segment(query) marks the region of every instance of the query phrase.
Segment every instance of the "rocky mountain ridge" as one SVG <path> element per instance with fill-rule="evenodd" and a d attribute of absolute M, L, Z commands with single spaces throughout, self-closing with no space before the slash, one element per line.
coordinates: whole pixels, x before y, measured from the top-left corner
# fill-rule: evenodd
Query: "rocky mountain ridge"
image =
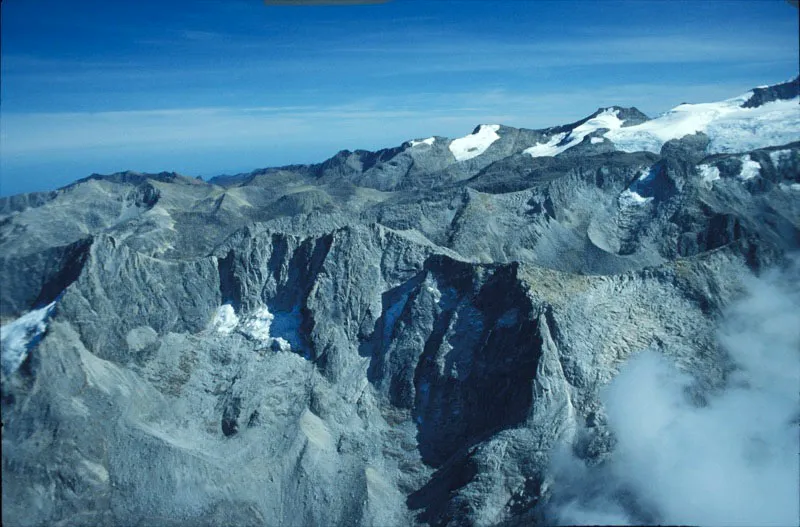
<path fill-rule="evenodd" d="M 9 525 L 465 525 L 552 523 L 546 512 L 554 492 L 550 453 L 569 443 L 589 462 L 602 463 L 615 447 L 599 395 L 630 356 L 652 348 L 694 376 L 693 394 L 699 399 L 724 388 L 733 367 L 714 331 L 725 308 L 742 294 L 744 278 L 781 263 L 800 246 L 800 112 L 796 80 L 719 103 L 681 106 L 653 120 L 633 108 L 607 107 L 576 123 L 536 131 L 484 124 L 462 139 L 431 137 L 376 152 L 343 151 L 323 163 L 272 168 L 206 182 L 172 173 L 95 175 L 53 192 L 0 198 L 3 450 L 3 523 Z"/>

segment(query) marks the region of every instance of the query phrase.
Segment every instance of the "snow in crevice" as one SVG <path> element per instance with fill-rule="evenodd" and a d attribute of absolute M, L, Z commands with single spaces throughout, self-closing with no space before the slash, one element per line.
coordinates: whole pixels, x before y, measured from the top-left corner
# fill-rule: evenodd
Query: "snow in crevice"
<path fill-rule="evenodd" d="M 774 151 L 769 154 L 771 160 L 775 168 L 780 168 L 784 164 L 788 163 L 791 159 L 792 151 L 787 149 L 785 150 L 780 150 Z"/>
<path fill-rule="evenodd" d="M 465 161 L 476 157 L 482 154 L 496 141 L 501 137 L 496 133 L 500 130 L 500 125 L 481 125 L 476 132 L 470 135 L 451 141 L 449 148 L 457 161 Z"/>
<path fill-rule="evenodd" d="M 442 295 L 437 286 L 436 282 L 426 282 L 425 290 L 432 295 L 434 302 L 438 305 L 442 299 Z"/>
<path fill-rule="evenodd" d="M 700 178 L 703 183 L 707 186 L 712 186 L 713 182 L 720 179 L 720 173 L 719 169 L 715 166 L 711 165 L 702 164 L 697 167 Z"/>
<path fill-rule="evenodd" d="M 631 184 L 630 189 L 631 190 L 646 197 L 653 194 L 653 186 L 655 183 L 658 171 L 659 170 L 657 166 L 652 166 L 647 171 L 643 171 L 635 181 Z"/>
<path fill-rule="evenodd" d="M 271 313 L 266 306 L 262 306 L 245 315 L 237 316 L 233 307 L 229 303 L 218 307 L 211 324 L 212 329 L 223 335 L 229 335 L 235 331 L 251 340 L 258 342 L 262 347 L 279 351 L 289 351 L 294 347 L 299 348 L 299 336 L 296 331 L 287 330 L 290 326 L 299 328 L 299 322 L 286 324 L 285 317 L 276 318 L 276 314 Z M 284 338 L 287 333 L 293 333 L 297 338 Z M 299 309 L 295 317 L 300 318 Z M 295 318 L 291 313 L 288 318 Z"/>
<path fill-rule="evenodd" d="M 594 117 L 588 120 L 567 133 L 558 134 L 552 137 L 545 143 L 540 143 L 524 150 L 523 152 L 533 157 L 555 156 L 570 148 L 579 144 L 583 141 L 586 136 L 603 129 L 610 131 L 621 128 L 625 121 L 618 118 L 619 109 L 607 108 Z M 603 142 L 601 138 L 592 138 L 591 143 Z"/>
<path fill-rule="evenodd" d="M 274 317 L 266 307 L 259 307 L 248 315 L 240 324 L 240 331 L 244 334 L 252 339 L 265 342 L 268 342 L 270 338 L 270 329 Z"/>
<path fill-rule="evenodd" d="M 645 195 L 652 193 L 652 185 L 656 179 L 657 171 L 656 167 L 651 167 L 648 171 L 642 172 L 636 180 L 626 189 L 619 195 L 619 202 L 622 207 L 641 206 L 653 201 L 654 197 Z"/>
<path fill-rule="evenodd" d="M 529 154 L 532 157 L 539 157 L 554 156 L 566 149 L 557 146 L 568 135 L 565 133 L 561 133 L 553 136 L 545 143 L 538 143 L 535 145 L 524 150 L 523 153 Z"/>
<path fill-rule="evenodd" d="M 47 328 L 46 322 L 56 303 L 55 301 L 46 306 L 32 311 L 5 325 L 0 328 L 0 344 L 2 348 L 0 359 L 4 373 L 10 374 L 16 371 L 24 361 L 31 349 L 37 344 L 44 334 Z"/>
<path fill-rule="evenodd" d="M 224 304 L 217 309 L 211 322 L 212 328 L 218 332 L 218 333 L 227 334 L 231 333 L 237 326 L 240 323 L 233 307 L 229 304 Z"/>
<path fill-rule="evenodd" d="M 620 194 L 619 199 L 620 206 L 625 207 L 637 206 L 641 206 L 647 204 L 654 199 L 651 197 L 644 197 L 629 188 L 626 189 Z"/>
<path fill-rule="evenodd" d="M 653 183 L 655 181 L 657 173 L 657 167 L 652 167 L 645 172 L 643 171 L 638 177 L 634 184 L 635 185 L 641 188 L 646 187 Z"/>
<path fill-rule="evenodd" d="M 760 173 L 760 164 L 756 161 L 752 160 L 751 155 L 746 155 L 741 158 L 742 164 L 741 172 L 738 177 L 744 181 L 757 177 Z"/>
<path fill-rule="evenodd" d="M 681 104 L 657 118 L 637 125 L 611 130 L 603 135 L 614 143 L 617 149 L 627 152 L 644 151 L 659 153 L 663 145 L 668 141 L 701 132 L 709 137 L 710 143 L 707 149 L 708 153 L 732 153 L 748 151 L 773 145 L 788 143 L 800 139 L 800 99 L 774 101 L 755 108 L 742 108 L 741 104 L 747 100 L 751 93 L 720 102 L 697 104 Z"/>
<path fill-rule="evenodd" d="M 419 140 L 411 140 L 409 143 L 412 148 L 415 147 L 422 145 L 426 145 L 430 146 L 434 144 L 435 140 L 435 137 L 428 137 L 430 138 Z"/>

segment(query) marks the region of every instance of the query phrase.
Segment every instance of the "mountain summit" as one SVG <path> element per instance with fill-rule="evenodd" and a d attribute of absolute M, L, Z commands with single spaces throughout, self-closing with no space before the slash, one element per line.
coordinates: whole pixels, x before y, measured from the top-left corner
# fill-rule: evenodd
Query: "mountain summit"
<path fill-rule="evenodd" d="M 2 319 L 3 525 L 526 525 L 564 522 L 694 523 L 673 515 L 619 467 L 661 467 L 658 463 L 623 463 L 688 451 L 658 439 L 687 436 L 707 413 L 734 400 L 736 411 L 711 422 L 710 431 L 735 418 L 765 423 L 754 439 L 740 446 L 738 428 L 724 439 L 732 457 L 750 451 L 740 467 L 766 467 L 758 477 L 782 476 L 797 456 L 771 440 L 791 434 L 796 402 L 789 400 L 787 414 L 756 415 L 748 409 L 795 378 L 794 366 L 772 361 L 772 349 L 800 350 L 796 336 L 780 329 L 793 326 L 797 279 L 753 293 L 757 278 L 776 266 L 787 268 L 800 244 L 800 101 L 796 80 L 715 103 L 683 104 L 651 120 L 635 108 L 605 107 L 576 123 L 536 130 L 484 123 L 462 138 L 420 137 L 377 152 L 344 150 L 322 163 L 271 168 L 204 181 L 171 173 L 94 175 L 56 191 L 0 198 L 0 315 Z M 757 364 L 774 368 L 767 383 L 743 375 Z M 685 480 L 659 478 L 644 470 L 640 479 L 684 489 Z M 779 523 L 797 520 L 795 509 L 768 506 Z M 752 521 L 723 506 L 713 522 Z M 742 469 L 708 480 L 713 498 L 719 482 L 748 471 Z M 699 440 L 695 460 L 720 450 Z M 653 391 L 666 378 L 677 394 Z M 760 492 L 783 487 L 758 478 Z M 680 457 L 670 467 L 694 466 Z"/>

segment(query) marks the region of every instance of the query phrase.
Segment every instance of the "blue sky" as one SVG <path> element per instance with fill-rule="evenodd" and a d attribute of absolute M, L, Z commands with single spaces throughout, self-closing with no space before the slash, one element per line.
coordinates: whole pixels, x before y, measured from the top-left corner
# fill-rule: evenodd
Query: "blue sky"
<path fill-rule="evenodd" d="M 724 1 L 659 1 L 397 0 L 376 6 L 268 6 L 260 1 L 111 1 L 3 0 L 2 7 L 2 118 L 0 122 L 0 195 L 55 188 L 94 172 L 170 170 L 206 177 L 284 164 L 322 161 L 341 149 L 375 149 L 430 135 L 464 136 L 481 122 L 535 128 L 581 119 L 602 105 L 636 106 L 652 116 L 681 103 L 730 98 L 758 85 L 782 82 L 798 74 L 797 10 L 784 0 Z"/>

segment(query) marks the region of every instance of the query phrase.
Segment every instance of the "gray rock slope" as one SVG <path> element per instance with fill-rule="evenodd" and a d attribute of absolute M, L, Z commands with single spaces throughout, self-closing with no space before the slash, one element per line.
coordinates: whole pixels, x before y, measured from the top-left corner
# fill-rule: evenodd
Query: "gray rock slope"
<path fill-rule="evenodd" d="M 459 161 L 443 137 L 375 152 L 342 152 L 320 165 L 280 167 L 205 182 L 169 173 L 96 175 L 56 191 L 0 199 L 0 313 L 3 323 L 2 416 L 3 525 L 487 525 L 536 523 L 550 495 L 548 465 L 552 449 L 581 435 L 585 457 L 600 460 L 614 447 L 598 394 L 629 356 L 650 347 L 696 377 L 699 397 L 722 387 L 732 366 L 714 336 L 721 311 L 742 292 L 742 279 L 780 262 L 800 245 L 800 140 L 732 154 L 708 154 L 708 137 L 700 133 L 666 142 L 659 152 L 622 152 L 594 133 L 555 156 L 531 157 L 524 150 L 571 132 L 608 109 L 581 121 L 543 131 L 496 127 L 497 138 L 481 154 Z M 759 105 L 797 95 L 780 87 L 753 92 Z M 648 122 L 637 109 L 613 109 L 629 126 Z"/>

